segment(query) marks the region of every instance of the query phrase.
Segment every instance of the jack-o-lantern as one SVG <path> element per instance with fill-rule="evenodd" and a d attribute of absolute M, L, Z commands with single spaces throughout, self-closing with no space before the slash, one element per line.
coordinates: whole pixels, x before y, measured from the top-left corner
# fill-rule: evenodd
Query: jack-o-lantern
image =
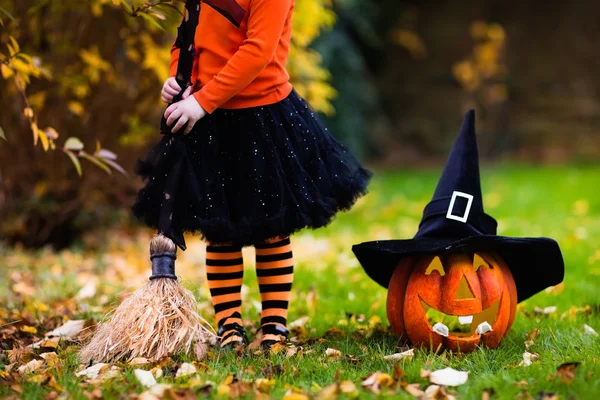
<path fill-rule="evenodd" d="M 415 346 L 427 347 L 435 351 L 443 348 L 455 351 L 470 352 L 480 343 L 491 348 L 496 348 L 514 321 L 517 302 L 516 286 L 510 271 L 499 256 L 495 254 L 477 253 L 473 254 L 450 254 L 439 256 L 405 257 L 392 275 L 388 288 L 387 313 L 393 332 L 399 336 L 408 337 Z"/>
<path fill-rule="evenodd" d="M 425 207 L 418 231 L 413 239 L 376 241 L 363 243 L 353 246 L 353 251 L 368 275 L 382 286 L 388 288 L 387 311 L 391 327 L 396 334 L 410 339 L 414 344 L 434 350 L 445 349 L 464 352 L 471 351 L 480 344 L 492 348 L 497 347 L 513 323 L 517 304 L 544 289 L 562 282 L 564 275 L 564 262 L 557 242 L 549 238 L 521 238 L 497 236 L 497 221 L 484 211 L 481 189 L 473 111 L 469 111 L 429 204 Z"/>

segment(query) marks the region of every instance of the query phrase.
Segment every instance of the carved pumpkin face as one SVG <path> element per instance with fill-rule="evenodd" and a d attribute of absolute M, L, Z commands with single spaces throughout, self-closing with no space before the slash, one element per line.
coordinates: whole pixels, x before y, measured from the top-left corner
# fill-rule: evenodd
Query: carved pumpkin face
<path fill-rule="evenodd" d="M 454 351 L 469 352 L 475 349 L 480 343 L 491 348 L 497 347 L 503 337 L 507 333 L 515 318 L 517 301 L 516 285 L 510 271 L 501 258 L 495 254 L 475 253 L 477 254 L 452 254 L 437 256 L 407 257 L 401 260 L 390 280 L 387 301 L 387 314 L 393 331 L 400 336 L 408 337 L 415 346 L 427 347 L 434 351 L 444 348 Z"/>

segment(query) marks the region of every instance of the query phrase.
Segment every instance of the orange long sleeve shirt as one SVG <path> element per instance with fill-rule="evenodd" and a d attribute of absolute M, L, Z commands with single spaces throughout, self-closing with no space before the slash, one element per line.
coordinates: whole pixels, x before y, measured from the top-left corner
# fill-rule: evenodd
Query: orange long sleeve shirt
<path fill-rule="evenodd" d="M 201 8 L 200 17 L 195 36 L 195 46 L 196 56 L 192 77 L 194 96 L 207 113 L 212 113 L 218 108 L 234 109 L 258 106 L 276 103 L 288 96 L 292 89 L 286 69 L 286 63 L 289 51 L 291 34 L 291 22 L 294 0 L 203 0 Z M 170 68 L 171 76 L 175 76 L 180 49 L 172 47 Z"/>

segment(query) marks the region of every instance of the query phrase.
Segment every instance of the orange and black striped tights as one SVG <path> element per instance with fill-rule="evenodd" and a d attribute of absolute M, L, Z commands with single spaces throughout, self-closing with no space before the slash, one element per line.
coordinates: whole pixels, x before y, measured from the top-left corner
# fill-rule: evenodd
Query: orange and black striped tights
<path fill-rule="evenodd" d="M 290 239 L 286 237 L 267 240 L 263 243 L 255 245 L 256 253 L 256 269 L 262 305 L 260 333 L 262 333 L 261 344 L 264 348 L 268 348 L 288 335 L 287 326 L 287 318 L 294 273 L 294 262 Z M 243 260 L 241 248 L 230 244 L 222 245 L 208 244 L 206 258 L 207 278 L 221 338 L 221 347 L 234 347 L 245 342 L 245 332 L 243 327 L 241 311 L 241 290 L 243 278 Z"/>

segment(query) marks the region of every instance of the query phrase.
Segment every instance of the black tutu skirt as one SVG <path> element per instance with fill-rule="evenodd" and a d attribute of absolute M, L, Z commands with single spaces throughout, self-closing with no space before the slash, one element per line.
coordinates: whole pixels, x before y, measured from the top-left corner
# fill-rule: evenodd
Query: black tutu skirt
<path fill-rule="evenodd" d="M 272 105 L 232 110 L 220 109 L 200 120 L 189 135 L 165 136 L 151 151 L 146 159 L 138 163 L 137 173 L 144 178 L 146 185 L 139 193 L 137 201 L 133 208 L 134 215 L 147 225 L 157 229 L 185 250 L 184 232 L 198 232 L 211 243 L 231 243 L 244 246 L 260 243 L 269 238 L 290 235 L 304 228 L 319 228 L 327 225 L 339 211 L 350 209 L 357 199 L 366 193 L 371 174 L 363 168 L 351 152 L 328 132 L 304 99 L 294 91 L 285 99 Z"/>

